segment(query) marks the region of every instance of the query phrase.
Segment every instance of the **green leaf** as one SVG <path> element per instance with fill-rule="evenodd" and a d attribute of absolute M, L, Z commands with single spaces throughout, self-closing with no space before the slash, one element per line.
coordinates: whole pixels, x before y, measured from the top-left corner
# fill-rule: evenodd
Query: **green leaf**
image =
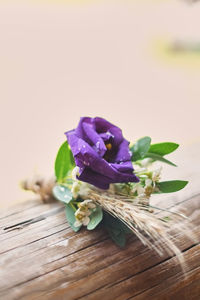
<path fill-rule="evenodd" d="M 67 220 L 71 228 L 76 232 L 80 230 L 81 226 L 77 227 L 74 226 L 74 224 L 76 220 L 74 213 L 75 215 L 75 211 L 72 204 L 70 203 L 68 204 L 66 204 L 66 208 L 65 211 Z"/>
<path fill-rule="evenodd" d="M 87 224 L 87 229 L 89 230 L 93 230 L 101 221 L 103 217 L 103 213 L 101 207 L 99 206 L 97 206 L 96 210 L 88 217 L 90 217 L 90 221 L 88 225 Z"/>
<path fill-rule="evenodd" d="M 135 161 L 136 161 L 143 158 L 146 154 L 148 151 L 150 147 L 151 142 L 151 138 L 147 136 L 138 140 L 130 149 L 133 155 L 132 156 L 132 160 Z"/>
<path fill-rule="evenodd" d="M 57 179 L 57 182 L 61 183 L 64 182 L 68 172 L 74 167 L 74 164 L 72 158 L 72 154 L 68 144 L 66 140 L 61 146 L 57 154 L 55 162 L 55 175 Z"/>
<path fill-rule="evenodd" d="M 126 243 L 126 240 L 127 234 L 131 234 L 132 232 L 127 226 L 118 219 L 105 212 L 104 213 L 103 224 L 112 240 L 119 246 L 122 247 L 124 247 Z"/>
<path fill-rule="evenodd" d="M 165 181 L 157 183 L 157 186 L 159 190 L 158 193 L 170 193 L 178 191 L 184 188 L 188 183 L 188 181 L 176 180 L 172 180 L 174 181 Z"/>
<path fill-rule="evenodd" d="M 122 248 L 125 247 L 126 243 L 126 233 L 122 231 L 118 231 L 114 230 L 111 228 L 109 228 L 108 231 L 108 233 L 110 237 L 115 243 L 116 244 L 120 247 Z"/>
<path fill-rule="evenodd" d="M 152 144 L 149 149 L 148 152 L 157 154 L 163 156 L 168 154 L 176 150 L 179 146 L 179 144 L 171 142 L 164 142 L 162 143 Z"/>
<path fill-rule="evenodd" d="M 145 157 L 152 158 L 154 160 L 160 161 L 168 164 L 173 166 L 177 166 L 175 164 L 161 156 L 162 155 L 151 153 L 148 152 L 145 156 Z"/>
<path fill-rule="evenodd" d="M 60 201 L 65 203 L 68 204 L 72 199 L 73 198 L 72 195 L 71 191 L 65 186 L 61 185 L 57 185 L 53 187 L 53 193 L 54 197 Z"/>
<path fill-rule="evenodd" d="M 106 225 L 106 227 L 111 227 L 118 230 L 123 231 L 127 233 L 132 233 L 132 231 L 121 221 L 117 218 L 104 211 L 104 215 L 103 222 L 104 220 L 104 225 Z"/>

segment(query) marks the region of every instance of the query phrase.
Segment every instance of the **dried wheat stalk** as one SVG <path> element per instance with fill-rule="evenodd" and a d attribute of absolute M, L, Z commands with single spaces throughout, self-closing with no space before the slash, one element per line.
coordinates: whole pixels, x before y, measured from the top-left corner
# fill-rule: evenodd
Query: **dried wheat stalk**
<path fill-rule="evenodd" d="M 170 215 L 170 222 L 165 221 L 157 215 L 150 212 L 149 207 L 151 206 L 139 204 L 134 204 L 134 202 L 127 201 L 122 199 L 122 197 L 116 197 L 112 194 L 106 193 L 99 193 L 94 191 L 90 191 L 89 198 L 93 200 L 96 204 L 100 205 L 102 208 L 113 216 L 121 220 L 140 240 L 143 244 L 154 250 L 161 256 L 166 252 L 170 255 L 176 255 L 176 256 L 185 274 L 186 267 L 183 255 L 179 248 L 175 245 L 176 239 L 170 233 L 171 229 L 175 229 L 177 233 L 182 234 L 186 236 L 194 242 L 196 240 L 194 235 L 191 231 L 186 221 L 184 215 L 174 212 L 167 211 Z M 180 223 L 180 217 L 183 220 Z"/>
<path fill-rule="evenodd" d="M 53 198 L 52 191 L 52 190 L 56 182 L 55 178 L 45 179 L 44 178 L 39 176 L 35 176 L 35 177 L 25 180 L 21 182 L 21 186 L 24 190 L 31 191 L 36 194 L 38 194 L 43 202 L 46 203 L 56 200 Z"/>
<path fill-rule="evenodd" d="M 188 224 L 185 221 L 180 223 L 180 219 L 184 220 L 184 215 L 166 210 L 170 216 L 170 222 L 163 221 L 164 219 L 153 213 L 150 205 L 134 201 L 134 200 L 126 196 L 117 194 L 111 189 L 105 192 L 92 187 L 87 194 L 82 199 L 91 199 L 95 203 L 100 206 L 111 215 L 121 220 L 140 240 L 143 244 L 156 251 L 161 256 L 166 252 L 170 255 L 176 255 L 185 274 L 186 264 L 185 266 L 183 255 L 180 250 L 175 244 L 176 240 L 170 233 L 171 229 L 175 229 L 177 233 L 183 234 L 193 241 L 195 242 L 196 240 L 190 229 Z M 31 180 L 27 180 L 22 183 L 22 187 L 26 190 L 30 190 L 37 194 L 39 194 L 43 202 L 47 202 L 52 201 L 52 189 L 55 184 L 55 179 L 46 180 L 36 177 Z"/>

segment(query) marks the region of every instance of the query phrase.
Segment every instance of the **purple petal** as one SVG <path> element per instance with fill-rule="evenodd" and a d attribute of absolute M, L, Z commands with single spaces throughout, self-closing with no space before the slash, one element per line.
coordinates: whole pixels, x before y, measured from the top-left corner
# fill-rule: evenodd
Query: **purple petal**
<path fill-rule="evenodd" d="M 119 172 L 115 169 L 111 167 L 112 168 L 112 172 L 114 172 L 114 176 L 111 178 L 106 176 L 91 169 L 86 167 L 78 178 L 78 179 L 83 181 L 92 184 L 97 187 L 102 189 L 106 189 L 108 188 L 110 183 L 114 183 L 133 182 L 138 182 L 139 180 L 134 174 L 122 173 Z"/>
<path fill-rule="evenodd" d="M 106 151 L 107 150 L 103 140 L 97 133 L 94 129 L 93 124 L 90 124 L 85 122 L 85 123 L 82 124 L 84 131 L 86 135 L 89 140 L 91 145 L 95 145 L 92 147 L 95 149 L 97 153 L 99 153 L 102 158 Z"/>
<path fill-rule="evenodd" d="M 90 124 L 92 123 L 92 119 L 89 117 L 82 117 L 82 119 L 81 117 L 78 125 L 76 129 L 75 130 L 75 134 L 79 137 L 87 141 L 87 136 L 83 128 L 83 123 L 87 123 Z"/>
<path fill-rule="evenodd" d="M 95 117 L 93 120 L 94 125 L 95 123 L 95 128 L 97 132 L 97 133 L 101 133 L 106 132 L 113 126 L 115 126 L 109 122 L 108 121 L 104 119 L 99 117 Z"/>
<path fill-rule="evenodd" d="M 130 161 L 125 161 L 127 162 L 113 163 L 111 164 L 117 171 L 125 173 L 126 172 L 133 174 L 132 173 L 133 169 L 132 162 Z"/>
<path fill-rule="evenodd" d="M 103 176 L 100 174 L 99 174 L 88 168 L 85 168 L 84 170 L 78 178 L 78 179 L 82 181 L 87 182 L 101 189 L 109 189 L 110 179 L 105 176 Z"/>
<path fill-rule="evenodd" d="M 120 169 L 119 164 L 117 168 L 112 164 L 101 158 L 97 157 L 95 158 L 94 158 L 92 162 L 89 166 L 92 171 L 99 174 L 100 176 L 101 174 L 103 178 L 105 177 L 109 178 L 107 180 L 108 183 L 128 182 L 136 182 L 139 180 L 138 179 L 133 172 L 132 164 L 128 166 L 130 167 L 129 171 L 126 164 L 126 172 L 121 172 Z M 97 182 L 96 184 L 92 183 L 97 186 Z"/>
<path fill-rule="evenodd" d="M 128 141 L 124 139 L 120 145 L 119 145 L 117 154 L 116 155 L 114 158 L 114 162 L 120 162 L 129 161 L 131 160 L 131 156 L 129 150 L 129 143 Z"/>
<path fill-rule="evenodd" d="M 116 147 L 123 141 L 123 138 L 121 129 L 115 126 L 113 126 L 109 129 L 109 133 L 113 136 L 113 146 Z"/>
<path fill-rule="evenodd" d="M 73 131 L 67 132 L 65 133 L 73 155 L 75 160 L 76 165 L 80 167 L 82 169 L 84 169 L 84 167 L 90 165 L 95 160 L 98 155 L 91 146 L 82 139 L 76 136 L 74 129 Z"/>

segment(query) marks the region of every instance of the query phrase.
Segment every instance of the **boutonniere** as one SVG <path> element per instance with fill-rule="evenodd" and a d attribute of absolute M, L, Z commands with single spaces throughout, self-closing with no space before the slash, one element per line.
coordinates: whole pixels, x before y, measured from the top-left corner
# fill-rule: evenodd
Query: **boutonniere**
<path fill-rule="evenodd" d="M 172 193 L 183 189 L 189 182 L 180 180 L 162 181 L 161 176 L 162 164 L 176 165 L 165 157 L 177 149 L 179 145 L 171 142 L 152 144 L 150 137 L 146 136 L 132 143 L 125 139 L 120 128 L 100 117 L 92 118 L 83 116 L 75 129 L 65 132 L 66 139 L 58 151 L 55 163 L 55 173 L 56 181 L 45 185 L 41 183 L 38 191 L 44 199 L 53 193 L 54 197 L 64 203 L 67 221 L 75 233 L 85 226 L 88 230 L 93 230 L 100 224 L 104 226 L 112 240 L 120 247 L 124 247 L 128 236 L 134 234 L 146 245 L 161 255 L 165 251 L 178 255 L 180 252 L 168 230 L 175 224 L 177 231 L 179 220 L 186 218 L 183 214 L 166 210 L 161 207 L 152 206 L 150 200 L 152 195 L 166 193 Z M 28 185 L 24 187 L 35 190 Z M 167 213 L 160 216 L 159 212 Z"/>
<path fill-rule="evenodd" d="M 170 142 L 151 144 L 151 137 L 143 137 L 131 145 L 124 137 L 121 129 L 104 119 L 99 117 L 94 118 L 84 117 L 80 119 L 77 128 L 64 133 L 67 140 L 62 144 L 58 152 L 55 163 L 55 168 L 56 184 L 53 189 L 54 196 L 65 204 L 67 220 L 74 231 L 79 231 L 83 225 L 89 230 L 93 230 L 100 222 L 105 227 L 113 241 L 120 246 L 125 246 L 127 236 L 132 233 L 136 235 L 143 243 L 161 253 L 163 248 L 175 251 L 178 250 L 170 238 L 167 231 L 170 225 L 170 220 L 173 221 L 184 217 L 183 215 L 175 214 L 171 212 L 170 216 L 161 218 L 152 212 L 163 208 L 151 207 L 150 200 L 152 194 L 172 193 L 180 190 L 185 187 L 188 182 L 179 180 L 165 181 L 161 181 L 161 167 L 154 163 L 156 162 L 165 163 L 174 166 L 176 165 L 164 157 L 178 148 L 178 144 Z"/>

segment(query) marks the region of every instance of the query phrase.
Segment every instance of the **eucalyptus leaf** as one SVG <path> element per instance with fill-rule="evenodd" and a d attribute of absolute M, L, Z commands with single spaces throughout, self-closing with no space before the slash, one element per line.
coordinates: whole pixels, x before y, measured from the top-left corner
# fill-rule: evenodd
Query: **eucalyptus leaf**
<path fill-rule="evenodd" d="M 90 220 L 89 225 L 88 223 L 87 228 L 88 230 L 92 230 L 102 221 L 103 215 L 102 208 L 99 206 L 97 206 L 96 210 L 89 216 Z"/>
<path fill-rule="evenodd" d="M 61 146 L 58 151 L 55 162 L 55 173 L 57 180 L 57 182 L 61 183 L 64 182 L 67 175 L 70 170 L 74 167 L 74 163 L 72 158 L 72 154 L 68 144 L 66 140 Z"/>
<path fill-rule="evenodd" d="M 70 203 L 68 204 L 66 204 L 66 208 L 65 211 L 67 220 L 71 228 L 76 232 L 80 230 L 81 226 L 77 227 L 74 226 L 74 224 L 76 220 L 75 215 L 75 211 L 72 204 Z"/>
<path fill-rule="evenodd" d="M 178 165 L 176 165 L 170 161 L 166 159 L 160 155 L 158 154 L 150 153 L 148 152 L 145 156 L 146 158 L 150 158 L 154 160 L 160 161 L 165 163 L 176 167 Z"/>
<path fill-rule="evenodd" d="M 150 147 L 151 142 L 151 138 L 147 136 L 138 140 L 130 149 L 132 153 L 132 160 L 135 161 L 139 160 L 143 158 L 144 158 Z"/>
<path fill-rule="evenodd" d="M 122 248 L 125 247 L 126 243 L 126 233 L 122 231 L 118 231 L 117 233 L 117 231 L 112 229 L 113 228 L 108 228 L 108 233 L 110 237 L 115 243 L 116 244 L 120 247 Z"/>
<path fill-rule="evenodd" d="M 72 199 L 73 198 L 70 189 L 63 185 L 57 185 L 53 187 L 53 193 L 54 197 L 60 201 L 65 203 L 68 204 Z"/>
<path fill-rule="evenodd" d="M 163 156 L 168 154 L 176 150 L 179 146 L 179 144 L 171 142 L 164 142 L 162 143 L 152 144 L 149 149 L 148 152 L 157 154 Z"/>
<path fill-rule="evenodd" d="M 104 220 L 104 225 L 106 225 L 106 227 L 112 227 L 112 228 L 120 231 L 124 231 L 126 233 L 132 233 L 132 231 L 121 221 L 117 218 L 104 211 L 104 215 L 103 222 Z"/>
<path fill-rule="evenodd" d="M 124 247 L 126 243 L 126 239 L 128 234 L 132 234 L 132 231 L 122 222 L 118 219 L 112 216 L 106 212 L 104 212 L 103 224 L 112 240 L 119 246 L 122 247 Z"/>
<path fill-rule="evenodd" d="M 184 188 L 188 183 L 188 181 L 177 180 L 174 180 L 170 181 L 165 181 L 157 183 L 157 186 L 159 190 L 158 193 L 170 193 L 178 191 Z"/>

